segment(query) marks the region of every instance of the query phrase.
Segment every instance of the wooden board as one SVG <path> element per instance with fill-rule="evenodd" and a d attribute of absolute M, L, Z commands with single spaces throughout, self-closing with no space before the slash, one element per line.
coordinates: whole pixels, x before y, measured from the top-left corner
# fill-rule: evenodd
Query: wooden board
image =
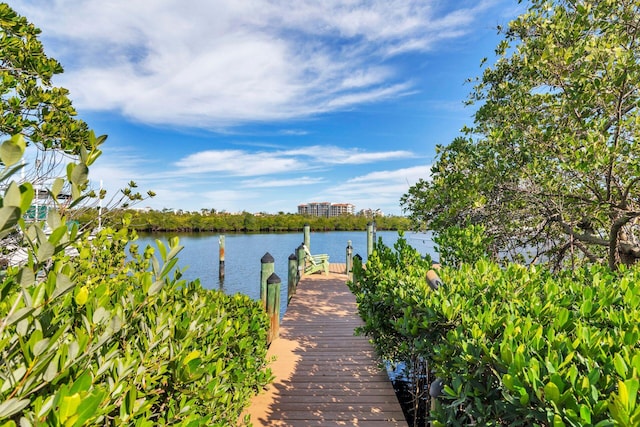
<path fill-rule="evenodd" d="M 254 426 L 407 426 L 406 421 L 389 379 L 367 338 L 354 335 L 354 329 L 363 324 L 357 313 L 355 298 L 346 286 L 345 264 L 331 264 L 330 275 L 320 274 L 308 275 L 301 281 L 281 323 L 279 338 L 272 343 L 269 352 L 269 357 L 277 357 L 271 366 L 276 379 L 268 389 L 254 398 L 247 412 Z"/>

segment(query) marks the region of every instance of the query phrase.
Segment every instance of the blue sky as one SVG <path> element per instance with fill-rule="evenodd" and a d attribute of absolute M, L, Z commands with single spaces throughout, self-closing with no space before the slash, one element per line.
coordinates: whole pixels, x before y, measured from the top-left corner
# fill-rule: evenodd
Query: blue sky
<path fill-rule="evenodd" d="M 296 212 L 298 204 L 312 202 L 354 203 L 357 209 L 380 209 L 387 214 L 403 214 L 398 200 L 419 178 L 428 178 L 436 144 L 448 144 L 470 120 L 474 109 L 462 106 L 472 88 L 465 80 L 480 75 L 482 57 L 492 58 L 499 39 L 495 27 L 505 24 L 524 9 L 516 0 L 457 1 L 439 0 L 295 0 L 22 0 L 9 3 L 43 31 L 41 37 L 47 54 L 59 60 L 66 71 L 53 82 L 67 88 L 80 117 L 98 134 L 108 134 L 103 155 L 91 169 L 92 184 L 97 187 L 100 180 L 111 195 L 133 179 L 142 190 L 153 190 L 158 196 L 139 205 L 162 209 L 268 212 Z"/>

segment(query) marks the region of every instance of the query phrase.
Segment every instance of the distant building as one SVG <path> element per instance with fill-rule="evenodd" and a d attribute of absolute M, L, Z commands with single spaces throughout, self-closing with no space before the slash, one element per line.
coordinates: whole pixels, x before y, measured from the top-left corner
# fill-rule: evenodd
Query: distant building
<path fill-rule="evenodd" d="M 364 216 L 368 218 L 382 217 L 384 216 L 384 212 L 383 212 L 379 209 L 371 210 L 373 209 L 363 209 L 358 212 L 358 215 Z"/>
<path fill-rule="evenodd" d="M 56 203 L 47 190 L 36 188 L 34 188 L 35 192 L 33 203 L 23 215 L 23 219 L 28 222 L 39 221 L 46 220 L 48 211 L 57 207 Z M 57 197 L 58 202 L 65 202 L 71 200 L 71 194 L 58 194 Z"/>
<path fill-rule="evenodd" d="M 355 212 L 355 207 L 353 204 L 345 203 L 337 203 L 331 205 L 330 210 L 329 216 L 332 217 L 344 215 L 353 215 Z"/>
<path fill-rule="evenodd" d="M 343 215 L 355 214 L 355 205 L 348 203 L 341 203 L 319 202 L 313 202 L 311 203 L 298 205 L 298 214 L 320 217 L 335 217 Z"/>

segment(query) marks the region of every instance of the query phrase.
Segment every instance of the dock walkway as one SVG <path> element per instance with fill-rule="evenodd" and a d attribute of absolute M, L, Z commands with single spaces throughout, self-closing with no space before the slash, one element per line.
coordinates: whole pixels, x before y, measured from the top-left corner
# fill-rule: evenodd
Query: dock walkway
<path fill-rule="evenodd" d="M 316 274 L 305 276 L 301 281 L 281 323 L 279 337 L 270 346 L 268 357 L 277 357 L 271 366 L 276 379 L 267 390 L 254 398 L 248 412 L 254 426 L 407 426 L 406 421 L 386 372 L 380 368 L 374 350 L 366 337 L 354 336 L 354 329 L 363 324 L 357 312 L 355 298 L 346 285 L 345 264 L 330 264 L 330 274 Z"/>

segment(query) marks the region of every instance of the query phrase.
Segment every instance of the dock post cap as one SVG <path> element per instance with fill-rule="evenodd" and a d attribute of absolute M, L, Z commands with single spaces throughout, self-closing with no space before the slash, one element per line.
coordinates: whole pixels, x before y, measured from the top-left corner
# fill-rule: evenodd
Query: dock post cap
<path fill-rule="evenodd" d="M 274 261 L 274 259 L 272 255 L 268 252 L 266 252 L 264 256 L 261 259 L 261 263 L 273 263 Z"/>
<path fill-rule="evenodd" d="M 272 273 L 267 279 L 267 284 L 270 284 L 281 283 L 281 279 L 279 277 L 276 273 Z"/>

